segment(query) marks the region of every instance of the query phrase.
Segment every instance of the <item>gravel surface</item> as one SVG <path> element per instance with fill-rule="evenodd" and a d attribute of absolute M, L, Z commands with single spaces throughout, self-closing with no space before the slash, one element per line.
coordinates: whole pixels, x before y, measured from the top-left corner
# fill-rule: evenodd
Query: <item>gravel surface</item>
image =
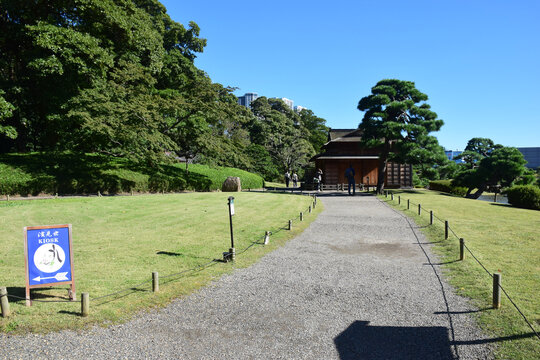
<path fill-rule="evenodd" d="M 457 296 L 442 277 L 437 258 L 432 254 L 424 238 L 414 224 L 373 196 L 325 195 L 318 196 L 326 208 L 305 232 L 248 268 L 237 270 L 188 297 L 176 301 L 164 309 L 143 315 L 123 325 L 92 329 L 83 333 L 68 331 L 44 335 L 10 336 L 0 335 L 0 358 L 59 358 L 97 358 L 264 359 L 492 359 L 488 338 L 480 332 L 469 314 L 475 311 L 464 298 Z"/>

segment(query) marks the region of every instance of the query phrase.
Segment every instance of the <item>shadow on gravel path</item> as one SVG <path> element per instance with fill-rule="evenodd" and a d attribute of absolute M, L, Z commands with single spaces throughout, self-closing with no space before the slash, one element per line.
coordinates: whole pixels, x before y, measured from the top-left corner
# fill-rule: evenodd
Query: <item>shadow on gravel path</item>
<path fill-rule="evenodd" d="M 363 359 L 367 360 L 384 359 L 436 359 L 440 360 L 455 359 L 450 348 L 448 329 L 444 327 L 409 327 L 375 326 L 369 325 L 369 321 L 356 321 L 334 339 L 335 344 L 341 360 Z"/>

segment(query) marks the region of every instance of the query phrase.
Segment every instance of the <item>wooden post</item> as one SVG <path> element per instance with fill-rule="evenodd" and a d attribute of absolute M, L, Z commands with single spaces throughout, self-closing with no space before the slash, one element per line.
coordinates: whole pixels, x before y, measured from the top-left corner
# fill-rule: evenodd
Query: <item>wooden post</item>
<path fill-rule="evenodd" d="M 391 197 L 392 202 L 394 199 L 394 195 L 392 192 Z"/>
<path fill-rule="evenodd" d="M 398 205 L 402 204 L 401 203 L 401 198 L 402 197 L 398 196 Z"/>
<path fill-rule="evenodd" d="M 152 272 L 152 291 L 154 292 L 158 292 L 159 290 L 159 277 L 158 272 Z"/>
<path fill-rule="evenodd" d="M 460 261 L 463 261 L 464 259 L 464 239 L 462 238 L 460 238 Z"/>
<path fill-rule="evenodd" d="M 313 212 L 312 211 L 312 206 L 310 205 L 308 209 L 309 213 Z"/>
<path fill-rule="evenodd" d="M 434 224 L 433 223 L 433 212 L 434 211 L 430 210 L 430 225 Z"/>
<path fill-rule="evenodd" d="M 501 274 L 499 273 L 494 273 L 493 276 L 493 308 L 498 310 L 501 306 L 500 286 L 501 282 Z"/>
<path fill-rule="evenodd" d="M 409 211 L 410 207 L 410 199 L 407 199 L 407 208 Z"/>
<path fill-rule="evenodd" d="M 82 293 L 81 296 L 81 315 L 84 317 L 88 316 L 89 312 L 89 293 Z"/>
<path fill-rule="evenodd" d="M 270 231 L 266 231 L 265 234 L 264 241 L 264 245 L 267 245 L 269 242 Z"/>
<path fill-rule="evenodd" d="M 292 230 L 292 220 L 289 220 L 289 225 L 288 230 Z"/>
<path fill-rule="evenodd" d="M 303 212 L 300 212 L 300 221 L 303 221 Z"/>
<path fill-rule="evenodd" d="M 421 204 L 418 204 L 418 214 L 420 217 L 421 213 Z"/>
<path fill-rule="evenodd" d="M 449 221 L 445 220 L 445 240 L 448 239 L 448 235 L 449 229 L 448 231 L 449 227 L 448 222 Z"/>
<path fill-rule="evenodd" d="M 10 314 L 9 302 L 7 294 L 7 288 L 5 287 L 1 287 L 0 290 L 0 304 L 2 317 L 5 318 L 9 316 Z"/>

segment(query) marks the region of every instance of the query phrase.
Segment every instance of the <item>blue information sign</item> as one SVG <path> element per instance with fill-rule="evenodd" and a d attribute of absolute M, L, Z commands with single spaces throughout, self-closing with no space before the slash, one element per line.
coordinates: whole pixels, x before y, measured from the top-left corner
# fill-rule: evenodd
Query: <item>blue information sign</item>
<path fill-rule="evenodd" d="M 55 226 L 25 227 L 25 253 L 27 288 L 27 301 L 29 301 L 29 289 L 35 287 L 51 286 L 58 283 L 67 284 L 71 284 L 70 298 L 74 299 L 74 286 L 71 247 L 71 225 L 57 225 Z"/>

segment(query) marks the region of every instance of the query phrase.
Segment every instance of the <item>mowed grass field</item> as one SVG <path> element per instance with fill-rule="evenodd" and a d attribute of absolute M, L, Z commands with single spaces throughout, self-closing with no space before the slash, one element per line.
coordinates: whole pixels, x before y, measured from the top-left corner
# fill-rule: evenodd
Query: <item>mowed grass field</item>
<path fill-rule="evenodd" d="M 497 310 L 492 309 L 492 278 L 473 258 L 466 249 L 464 261 L 459 261 L 459 240 L 450 232 L 449 239 L 444 241 L 444 224 L 434 218 L 434 226 L 429 226 L 429 210 L 433 211 L 436 217 L 449 221 L 449 226 L 459 237 L 464 238 L 466 245 L 490 273 L 498 272 L 502 273 L 502 285 L 536 330 L 540 332 L 540 211 L 515 208 L 505 205 L 456 197 L 434 191 L 416 190 L 412 191 L 394 191 L 394 202 L 382 195 L 381 199 L 405 212 L 408 216 L 412 217 L 434 244 L 434 250 L 440 255 L 446 275 L 460 294 L 470 298 L 480 310 L 476 315 L 482 328 L 493 336 L 492 341 L 498 348 L 497 357 L 503 359 L 538 359 L 540 352 L 540 341 L 505 295 L 501 294 L 502 308 Z M 426 211 L 419 217 L 417 203 Z M 407 198 L 414 204 L 407 210 Z M 401 205 L 398 206 L 398 196 L 401 196 Z"/>
<path fill-rule="evenodd" d="M 312 201 L 312 197 L 296 195 L 246 192 L 240 193 L 210 193 L 74 198 L 39 200 L 0 201 L 0 286 L 7 286 L 9 294 L 24 297 L 25 285 L 23 226 L 72 224 L 73 232 L 74 277 L 76 283 L 77 301 L 64 303 L 46 303 L 34 301 L 31 307 L 25 307 L 25 301 L 10 298 L 11 316 L 0 319 L 0 331 L 10 333 L 45 332 L 68 328 L 79 329 L 95 324 L 110 324 L 127 320 L 139 311 L 164 306 L 173 299 L 190 293 L 238 267 L 246 267 L 305 229 L 322 209 L 321 202 L 310 215 L 307 210 Z M 221 259 L 230 246 L 229 216 L 227 199 L 231 195 L 235 197 L 234 235 L 237 257 L 235 263 L 211 262 L 215 259 Z M 32 298 L 40 300 L 68 300 L 67 286 L 32 290 Z M 82 291 L 90 294 L 90 316 L 80 317 Z M 157 271 L 160 275 L 160 292 L 152 293 L 151 273 Z M 262 245 L 262 238 L 266 230 L 273 231 L 269 245 Z M 207 267 L 166 278 L 170 275 L 211 263 Z M 289 219 L 295 219 L 292 231 L 286 230 Z M 126 289 L 117 295 L 98 299 L 103 296 Z M 299 221 L 300 211 L 304 212 L 304 222 Z M 251 245 L 247 251 L 240 252 Z"/>

